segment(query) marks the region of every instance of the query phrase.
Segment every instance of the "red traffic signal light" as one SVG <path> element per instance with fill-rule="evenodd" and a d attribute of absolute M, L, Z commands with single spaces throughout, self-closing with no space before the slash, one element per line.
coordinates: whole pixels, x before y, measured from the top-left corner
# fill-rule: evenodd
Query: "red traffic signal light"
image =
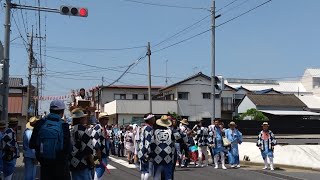
<path fill-rule="evenodd" d="M 88 9 L 86 8 L 71 7 L 69 6 L 61 6 L 60 9 L 60 14 L 65 15 L 74 16 L 87 17 L 88 15 Z"/>

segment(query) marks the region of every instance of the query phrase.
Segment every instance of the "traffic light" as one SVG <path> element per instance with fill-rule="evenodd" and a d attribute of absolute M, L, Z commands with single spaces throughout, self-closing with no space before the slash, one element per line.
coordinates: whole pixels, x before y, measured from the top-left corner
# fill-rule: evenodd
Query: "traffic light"
<path fill-rule="evenodd" d="M 74 16 L 87 17 L 88 15 L 88 10 L 87 8 L 77 7 L 65 6 L 61 6 L 60 9 L 60 14 L 65 15 Z"/>
<path fill-rule="evenodd" d="M 215 76 L 215 85 L 214 85 L 217 90 L 220 91 L 224 90 L 224 78 L 221 76 Z"/>

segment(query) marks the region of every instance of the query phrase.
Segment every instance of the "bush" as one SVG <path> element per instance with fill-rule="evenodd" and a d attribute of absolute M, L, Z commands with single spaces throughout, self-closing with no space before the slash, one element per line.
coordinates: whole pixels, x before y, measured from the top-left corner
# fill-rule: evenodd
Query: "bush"
<path fill-rule="evenodd" d="M 240 120 L 244 120 L 248 117 L 252 118 L 250 119 L 252 120 L 267 121 L 269 120 L 268 117 L 267 117 L 261 112 L 254 108 L 250 109 L 248 109 L 247 112 L 246 112 L 242 114 L 241 115 L 239 118 Z"/>

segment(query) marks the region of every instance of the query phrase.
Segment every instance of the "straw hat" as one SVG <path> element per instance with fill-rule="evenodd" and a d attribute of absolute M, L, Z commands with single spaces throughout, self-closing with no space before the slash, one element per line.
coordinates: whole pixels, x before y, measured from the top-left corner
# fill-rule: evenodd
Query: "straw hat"
<path fill-rule="evenodd" d="M 229 126 L 233 126 L 237 127 L 236 123 L 233 121 L 231 121 L 228 126 L 231 127 Z"/>
<path fill-rule="evenodd" d="M 81 117 L 85 117 L 88 115 L 84 113 L 83 110 L 84 109 L 78 108 L 77 108 L 73 110 L 72 113 L 72 118 L 74 119 L 83 118 Z"/>
<path fill-rule="evenodd" d="M 16 118 L 11 118 L 8 123 L 8 125 L 17 125 L 18 123 L 18 119 Z"/>
<path fill-rule="evenodd" d="M 264 123 L 260 126 L 269 126 L 268 122 L 262 122 Z"/>
<path fill-rule="evenodd" d="M 103 118 L 108 118 L 110 116 L 106 113 L 100 113 L 98 117 L 99 120 Z"/>
<path fill-rule="evenodd" d="M 36 117 L 32 117 L 28 120 L 30 121 L 26 124 L 26 128 L 29 129 L 33 129 L 33 126 L 31 126 L 31 123 L 36 122 L 34 121 L 40 120 Z"/>
<path fill-rule="evenodd" d="M 0 121 L 0 129 L 6 128 L 6 123 L 4 121 Z"/>
<path fill-rule="evenodd" d="M 172 123 L 165 114 L 164 116 L 162 116 L 160 120 L 159 118 L 156 122 L 157 125 L 164 127 L 168 127 L 172 125 Z"/>
<path fill-rule="evenodd" d="M 179 122 L 184 125 L 189 125 L 188 120 L 187 119 L 183 119 Z"/>

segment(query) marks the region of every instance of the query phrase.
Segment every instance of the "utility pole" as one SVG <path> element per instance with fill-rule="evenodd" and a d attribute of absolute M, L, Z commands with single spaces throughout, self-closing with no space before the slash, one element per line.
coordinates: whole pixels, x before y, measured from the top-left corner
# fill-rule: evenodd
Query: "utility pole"
<path fill-rule="evenodd" d="M 211 75 L 212 95 L 212 100 L 213 104 L 212 111 L 212 122 L 214 121 L 215 117 L 215 111 L 216 113 L 215 104 L 216 104 L 215 101 L 215 17 L 215 0 L 212 0 L 211 15 L 212 23 L 211 27 L 212 31 L 212 71 Z"/>
<path fill-rule="evenodd" d="M 168 68 L 167 63 L 168 65 L 168 60 L 166 60 L 166 75 L 165 86 L 168 86 Z"/>
<path fill-rule="evenodd" d="M 149 80 L 148 92 L 149 108 L 149 113 L 152 113 L 152 106 L 151 91 L 151 49 L 150 42 L 148 42 L 147 50 L 148 62 L 148 82 Z"/>
<path fill-rule="evenodd" d="M 11 0 L 6 0 L 5 17 L 5 26 L 4 48 L 4 52 L 3 71 L 3 90 L 4 94 L 3 99 L 3 105 L 2 120 L 6 122 L 8 122 L 8 107 L 9 87 L 9 63 L 10 43 L 10 28 L 11 24 L 10 20 L 11 14 Z"/>
<path fill-rule="evenodd" d="M 34 57 L 33 56 L 33 30 L 32 28 L 31 38 L 30 36 L 29 53 L 29 58 L 28 75 L 28 91 L 27 98 L 28 104 L 27 102 L 28 107 L 27 105 L 28 110 L 26 120 L 27 118 L 27 122 L 30 118 L 30 116 L 31 112 L 29 110 L 31 106 L 31 94 L 32 88 L 31 90 L 32 82 L 32 69 Z"/>
<path fill-rule="evenodd" d="M 103 97 L 103 95 L 102 97 L 103 93 L 104 79 L 103 75 L 102 78 L 102 82 L 100 90 L 99 103 L 99 105 L 100 106 L 100 102 L 101 102 L 101 107 L 100 107 L 99 108 L 99 111 L 103 111 L 101 110 L 100 110 L 103 106 L 102 102 L 103 103 L 102 101 Z"/>

